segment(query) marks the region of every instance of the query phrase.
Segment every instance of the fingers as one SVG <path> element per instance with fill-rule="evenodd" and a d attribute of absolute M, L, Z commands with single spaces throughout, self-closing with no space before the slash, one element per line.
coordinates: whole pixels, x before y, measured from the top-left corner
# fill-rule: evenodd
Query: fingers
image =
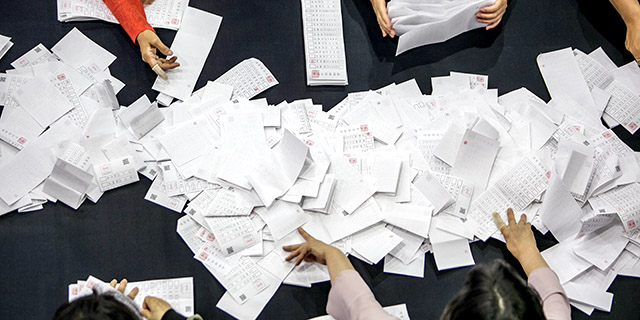
<path fill-rule="evenodd" d="M 115 288 L 117 284 L 117 280 L 115 279 L 114 279 L 110 281 L 110 286 L 113 288 Z"/>
<path fill-rule="evenodd" d="M 500 216 L 501 215 L 497 212 L 494 212 L 492 213 L 493 219 L 496 225 L 501 232 L 505 232 L 503 230 L 503 228 L 506 228 L 506 225 Z"/>
<path fill-rule="evenodd" d="M 175 61 L 178 59 L 175 56 L 168 60 L 163 58 L 157 59 L 158 63 L 158 64 L 163 70 L 173 69 L 177 67 L 181 65 Z"/>
<path fill-rule="evenodd" d="M 282 247 L 284 251 L 291 252 L 298 249 L 301 245 L 302 244 L 298 244 L 296 245 L 290 245 L 284 246 Z"/>
<path fill-rule="evenodd" d="M 140 311 L 140 315 L 144 317 L 145 318 L 149 319 L 151 316 L 151 312 L 147 309 L 143 309 Z"/>
<path fill-rule="evenodd" d="M 139 291 L 138 287 L 136 287 L 126 296 L 133 300 L 135 298 Z"/>
<path fill-rule="evenodd" d="M 128 282 L 126 279 L 122 279 L 118 287 L 117 288 L 118 291 L 122 293 L 124 293 L 124 291 Z"/>
<path fill-rule="evenodd" d="M 507 212 L 508 224 L 510 226 L 515 226 L 516 224 L 516 222 L 513 210 L 512 208 L 508 208 Z"/>
<path fill-rule="evenodd" d="M 156 38 L 152 43 L 152 45 L 158 49 L 161 53 L 167 56 L 169 56 L 173 55 L 173 52 L 158 38 Z"/>
<path fill-rule="evenodd" d="M 501 23 L 501 18 L 499 18 L 496 22 L 489 24 L 486 28 L 486 30 L 490 30 L 494 28 L 499 25 L 500 21 Z"/>
<path fill-rule="evenodd" d="M 314 239 L 314 238 L 309 235 L 302 227 L 299 227 L 298 230 L 299 234 L 307 241 Z"/>
<path fill-rule="evenodd" d="M 522 227 L 526 225 L 527 223 L 527 218 L 526 214 L 523 213 L 520 218 L 520 221 L 518 222 L 518 226 Z"/>

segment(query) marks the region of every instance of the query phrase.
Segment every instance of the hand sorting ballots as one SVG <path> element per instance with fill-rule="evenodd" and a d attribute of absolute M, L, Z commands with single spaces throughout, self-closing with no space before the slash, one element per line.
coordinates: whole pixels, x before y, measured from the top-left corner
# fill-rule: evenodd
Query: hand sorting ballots
<path fill-rule="evenodd" d="M 507 0 L 496 0 L 492 5 L 480 8 L 480 9 L 476 14 L 476 18 L 478 22 L 488 24 L 484 29 L 488 30 L 492 29 L 499 25 L 507 8 Z M 395 38 L 396 32 L 393 27 L 390 19 L 388 15 L 387 4 L 387 0 L 370 0 L 378 22 L 383 37 L 389 36 L 391 38 Z"/>
<path fill-rule="evenodd" d="M 528 277 L 533 270 L 548 266 L 537 248 L 535 238 L 530 224 L 527 220 L 526 214 L 521 214 L 519 222 L 516 222 L 515 216 L 512 208 L 507 209 L 508 225 L 505 223 L 497 212 L 493 212 L 493 217 L 495 222 L 506 241 L 507 250 L 519 261 Z"/>
<path fill-rule="evenodd" d="M 176 62 L 177 58 L 175 55 L 169 59 L 158 57 L 158 51 L 167 57 L 173 55 L 173 53 L 159 38 L 153 30 L 148 29 L 139 33 L 137 37 L 137 41 L 140 48 L 142 60 L 148 64 L 156 74 L 160 76 L 162 79 L 167 80 L 167 76 L 164 70 L 173 69 L 181 65 Z"/>

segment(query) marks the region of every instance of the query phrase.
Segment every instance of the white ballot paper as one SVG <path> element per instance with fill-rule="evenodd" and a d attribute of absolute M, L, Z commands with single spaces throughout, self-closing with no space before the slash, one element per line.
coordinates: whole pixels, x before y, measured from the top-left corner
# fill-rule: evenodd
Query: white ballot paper
<path fill-rule="evenodd" d="M 13 42 L 11 42 L 11 38 L 6 36 L 0 35 L 0 59 L 4 56 L 13 45 Z"/>
<path fill-rule="evenodd" d="M 44 184 L 43 191 L 73 208 L 76 209 L 81 205 L 90 186 L 93 176 L 82 169 L 75 166 L 63 160 L 58 159 L 54 167 L 52 174 L 47 179 Z"/>
<path fill-rule="evenodd" d="M 494 0 L 454 1 L 436 1 L 424 4 L 417 10 L 413 10 L 409 13 L 401 8 L 407 6 L 418 7 L 415 2 L 404 0 L 393 0 L 388 4 L 388 9 L 392 24 L 400 36 L 396 53 L 397 56 L 408 50 L 425 45 L 443 42 L 464 32 L 478 28 L 486 27 L 486 23 L 481 23 L 476 20 L 476 13 L 483 7 L 489 6 L 495 2 Z M 442 10 L 444 8 L 449 10 Z"/>
<path fill-rule="evenodd" d="M 41 127 L 47 127 L 60 117 L 74 108 L 73 104 L 63 96 L 57 88 L 49 81 L 41 77 L 37 77 L 21 86 L 16 92 L 14 96 L 20 104 L 20 107 L 27 111 L 38 123 Z"/>
<path fill-rule="evenodd" d="M 434 214 L 436 214 L 454 203 L 454 199 L 444 187 L 438 181 L 430 172 L 425 172 L 414 180 L 413 184 L 417 189 L 421 193 L 430 201 L 434 208 Z"/>
<path fill-rule="evenodd" d="M 468 239 L 442 230 L 436 227 L 437 220 L 441 217 L 437 216 L 433 218 L 435 223 L 432 223 L 429 235 L 435 260 L 438 270 L 442 270 L 473 265 L 475 264 L 470 248 Z"/>
<path fill-rule="evenodd" d="M 274 199 L 284 194 L 287 190 L 293 186 L 303 167 L 308 153 L 308 146 L 306 145 L 286 129 L 281 140 L 273 149 L 267 150 L 267 157 L 258 162 L 252 171 L 246 176 L 250 183 L 256 191 L 265 206 L 270 206 Z"/>
<path fill-rule="evenodd" d="M 195 311 L 194 300 L 194 292 L 193 277 L 185 277 L 181 278 L 164 279 L 129 282 L 125 294 L 128 294 L 132 289 L 137 287 L 139 291 L 134 300 L 141 311 L 145 297 L 150 296 L 156 297 L 164 300 L 168 302 L 174 310 L 184 316 L 189 317 L 193 315 Z"/>
<path fill-rule="evenodd" d="M 347 85 L 348 81 L 343 33 L 341 6 L 341 1 L 337 0 L 301 0 L 306 63 L 307 81 L 307 86 L 330 85 Z"/>
<path fill-rule="evenodd" d="M 188 99 L 195 88 L 196 83 L 215 40 L 222 20 L 222 17 L 197 9 L 191 7 L 187 7 L 184 14 L 181 28 L 177 33 L 171 48 L 175 55 L 180 57 L 180 68 L 166 70 L 168 80 L 163 80 L 158 75 L 152 89 L 184 101 Z"/>
<path fill-rule="evenodd" d="M 234 87 L 232 98 L 232 100 L 241 97 L 248 99 L 250 99 L 262 92 L 278 84 L 277 80 L 261 61 L 255 58 L 250 58 L 241 62 L 226 72 L 213 82 L 232 86 Z"/>
<path fill-rule="evenodd" d="M 118 23 L 116 18 L 102 0 L 57 0 L 58 20 L 61 22 L 73 22 L 80 21 L 101 20 L 113 23 Z M 156 0 L 144 7 L 146 19 L 152 27 L 174 30 L 179 30 L 184 12 L 190 0 Z"/>
<path fill-rule="evenodd" d="M 522 210 L 541 194 L 547 187 L 551 174 L 537 157 L 526 157 L 508 172 L 490 188 L 473 202 L 468 218 L 477 224 L 474 234 L 484 241 L 498 230 L 492 217 L 492 212 L 498 212 L 501 216 L 503 221 L 507 221 L 506 212 L 508 208 L 513 208 L 516 212 Z"/>
<path fill-rule="evenodd" d="M 91 40 L 76 28 L 74 28 L 51 49 L 55 54 L 66 63 L 77 69 L 85 65 L 90 65 L 94 63 L 101 70 L 105 70 L 116 58 L 115 56 Z"/>
<path fill-rule="evenodd" d="M 400 244 L 403 240 L 402 238 L 390 230 L 384 227 L 384 224 L 378 224 L 352 235 L 352 249 L 369 261 L 373 264 L 377 264 L 381 260 L 390 252 Z"/>

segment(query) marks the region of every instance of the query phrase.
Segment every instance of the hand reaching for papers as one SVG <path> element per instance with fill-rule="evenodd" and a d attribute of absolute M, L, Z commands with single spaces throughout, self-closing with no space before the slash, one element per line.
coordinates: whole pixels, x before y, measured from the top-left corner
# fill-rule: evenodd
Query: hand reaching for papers
<path fill-rule="evenodd" d="M 112 288 L 116 288 L 119 292 L 124 294 L 128 281 L 125 279 L 121 280 L 119 284 L 118 283 L 116 279 L 112 279 L 114 280 L 111 280 L 110 285 Z M 127 295 L 127 297 L 133 300 L 140 290 L 136 287 Z M 116 287 L 117 284 L 117 289 Z"/>
<path fill-rule="evenodd" d="M 140 48 L 142 60 L 148 64 L 152 69 L 157 65 L 164 70 L 171 69 L 178 67 L 180 64 L 176 62 L 177 58 L 176 56 L 169 59 L 161 58 L 158 55 L 157 51 L 159 51 L 166 56 L 170 56 L 174 54 L 159 38 L 153 31 L 148 29 L 143 31 L 138 34 L 137 39 Z"/>
<path fill-rule="evenodd" d="M 500 23 L 503 16 L 506 11 L 507 5 L 507 0 L 496 0 L 493 5 L 481 8 L 476 15 L 477 17 L 477 21 L 483 23 L 487 23 L 486 30 L 489 30 L 495 27 Z"/>
<path fill-rule="evenodd" d="M 290 261 L 297 257 L 296 262 L 296 266 L 300 264 L 304 260 L 310 262 L 317 262 L 328 266 L 331 282 L 333 283 L 338 274 L 345 270 L 350 270 L 354 269 L 349 260 L 340 250 L 314 238 L 307 233 L 304 229 L 298 227 L 298 231 L 306 242 L 301 244 L 285 246 L 282 249 L 288 252 L 292 252 L 286 259 L 286 261 Z"/>
<path fill-rule="evenodd" d="M 370 0 L 377 18 L 378 23 L 382 33 L 382 36 L 385 37 L 388 35 L 392 38 L 396 37 L 395 36 L 395 31 L 391 25 L 391 22 L 388 15 L 386 3 L 386 0 Z"/>
<path fill-rule="evenodd" d="M 504 223 L 497 211 L 492 214 L 495 222 L 505 239 L 507 248 L 515 258 L 519 261 L 527 276 L 534 270 L 539 268 L 548 266 L 537 248 L 535 239 L 531 228 L 531 224 L 527 222 L 526 214 L 522 214 L 519 222 L 516 222 L 513 209 L 509 208 L 507 211 L 508 225 Z"/>
<path fill-rule="evenodd" d="M 139 313 L 144 317 L 150 320 L 161 320 L 165 313 L 173 308 L 167 302 L 159 298 L 148 296 L 144 298 L 142 309 Z M 125 278 L 118 283 L 116 279 L 112 279 L 110 283 L 111 288 L 116 288 L 119 292 L 124 294 L 128 283 L 128 282 Z M 133 300 L 140 290 L 136 287 L 130 291 L 127 297 Z"/>
<path fill-rule="evenodd" d="M 173 308 L 167 302 L 159 298 L 154 297 L 150 296 L 146 296 L 143 303 L 143 308 L 140 314 L 144 317 L 150 320 L 161 320 L 165 313 Z"/>

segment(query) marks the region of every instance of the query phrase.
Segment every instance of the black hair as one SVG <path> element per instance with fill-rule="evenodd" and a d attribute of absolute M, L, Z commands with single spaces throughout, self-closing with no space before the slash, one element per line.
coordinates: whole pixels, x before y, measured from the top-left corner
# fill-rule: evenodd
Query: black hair
<path fill-rule="evenodd" d="M 59 307 L 52 320 L 139 320 L 140 318 L 129 308 L 112 296 L 108 294 L 98 294 L 94 292 L 92 295 L 80 298 L 70 303 L 66 303 Z"/>
<path fill-rule="evenodd" d="M 533 288 L 529 287 L 524 279 L 517 273 L 515 269 L 503 260 L 496 260 L 486 265 L 478 265 L 471 269 L 467 276 L 464 286 L 446 306 L 441 316 L 440 320 L 476 319 L 509 320 L 514 319 L 545 319 L 539 295 Z"/>

